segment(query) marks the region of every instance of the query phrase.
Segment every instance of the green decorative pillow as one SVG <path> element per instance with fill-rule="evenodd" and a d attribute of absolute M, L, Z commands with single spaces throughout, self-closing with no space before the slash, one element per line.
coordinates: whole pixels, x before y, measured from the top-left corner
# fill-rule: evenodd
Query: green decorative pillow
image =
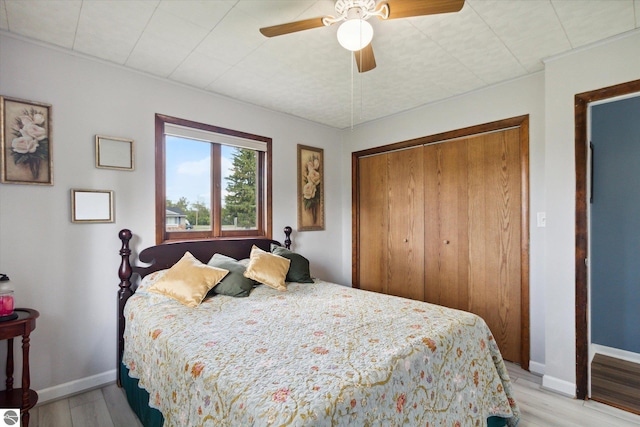
<path fill-rule="evenodd" d="M 291 261 L 289 269 L 286 276 L 286 281 L 289 282 L 310 283 L 314 283 L 314 282 L 310 275 L 309 261 L 303 256 L 287 249 L 283 247 L 272 244 L 271 247 L 271 252 L 276 255 L 289 259 Z"/>
<path fill-rule="evenodd" d="M 256 282 L 243 276 L 246 267 L 233 258 L 220 254 L 214 254 L 212 258 L 209 260 L 208 265 L 214 267 L 220 268 L 230 271 L 217 285 L 213 287 L 209 294 L 215 293 L 235 297 L 248 297 Z"/>
<path fill-rule="evenodd" d="M 228 270 L 206 265 L 202 263 L 189 252 L 186 252 L 183 257 L 166 272 L 158 281 L 149 288 L 149 291 L 158 293 L 175 299 L 186 306 L 193 307 L 197 307 L 202 301 L 210 290 L 217 284 L 228 274 Z"/>

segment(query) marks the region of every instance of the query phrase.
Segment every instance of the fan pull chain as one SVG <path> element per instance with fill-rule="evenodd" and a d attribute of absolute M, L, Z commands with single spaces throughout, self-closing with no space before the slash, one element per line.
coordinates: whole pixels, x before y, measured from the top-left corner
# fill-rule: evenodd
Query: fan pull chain
<path fill-rule="evenodd" d="M 350 104 L 351 114 L 351 130 L 353 130 L 354 124 L 354 61 L 349 54 L 350 59 L 351 69 L 351 100 Z"/>
<path fill-rule="evenodd" d="M 363 120 L 363 73 L 358 73 L 360 88 L 360 102 L 359 117 L 361 123 Z M 360 52 L 360 63 L 363 64 L 363 54 L 361 49 Z"/>

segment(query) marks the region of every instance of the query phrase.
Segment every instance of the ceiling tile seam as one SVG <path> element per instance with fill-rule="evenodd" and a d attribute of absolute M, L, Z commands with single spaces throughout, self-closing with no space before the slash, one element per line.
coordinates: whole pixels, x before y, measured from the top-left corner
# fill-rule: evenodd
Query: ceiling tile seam
<path fill-rule="evenodd" d="M 238 4 L 240 0 L 236 0 L 234 4 L 218 21 L 214 26 L 200 41 L 192 50 L 191 52 L 184 57 L 168 75 L 167 78 L 171 78 L 192 54 L 194 54 L 198 48 L 207 38 L 220 24 Z M 205 88 L 209 86 L 215 82 L 218 78 L 215 78 L 207 84 Z M 211 58 L 216 60 L 225 63 L 225 62 L 221 60 L 216 58 Z M 227 64 L 232 68 L 235 65 L 231 64 Z"/>
<path fill-rule="evenodd" d="M 546 67 L 546 64 L 568 56 L 573 55 L 579 52 L 583 52 L 598 46 L 603 46 L 608 44 L 615 40 L 619 40 L 639 34 L 640 34 L 640 27 L 635 29 L 631 30 L 611 36 L 607 38 L 586 44 L 560 53 L 545 57 L 541 59 L 543 63 Z"/>
<path fill-rule="evenodd" d="M 212 85 L 219 80 L 225 77 L 229 73 L 238 67 L 238 63 L 239 64 L 249 57 L 255 52 L 257 51 L 265 44 L 269 41 L 269 38 L 265 37 L 264 36 L 264 40 L 257 46 L 249 52 L 234 64 L 228 64 L 220 59 L 219 61 L 229 65 L 229 69 L 224 72 L 215 78 L 207 84 L 206 89 Z"/>
<path fill-rule="evenodd" d="M 480 81 L 486 84 L 490 84 L 479 76 L 458 58 L 454 55 L 447 49 L 440 44 L 419 28 L 412 22 L 410 20 L 409 24 L 413 26 L 417 31 L 421 33 L 435 44 L 445 52 L 449 56 L 455 60 L 461 67 L 466 69 L 470 73 Z M 442 88 L 445 89 L 447 88 Z"/>
<path fill-rule="evenodd" d="M 459 99 L 474 93 L 480 93 L 510 82 L 528 78 L 533 75 L 544 73 L 544 71 L 537 71 L 532 73 L 528 73 L 523 76 L 518 76 L 514 78 L 490 84 L 486 86 L 477 88 L 460 94 L 456 94 L 435 100 L 399 111 L 389 115 L 375 118 L 361 123 L 359 125 L 370 123 L 377 121 L 384 120 L 388 118 L 400 115 L 410 111 L 415 111 L 426 106 L 436 106 L 439 104 L 451 102 L 452 100 Z M 348 127 L 338 128 L 339 130 L 348 130 Z"/>
<path fill-rule="evenodd" d="M 306 13 L 311 9 L 318 3 L 319 3 L 317 0 L 316 2 L 312 4 L 301 13 L 297 16 L 297 20 L 298 19 Z M 335 0 L 334 2 L 334 9 L 335 7 Z"/>
<path fill-rule="evenodd" d="M 233 70 L 237 68 L 240 63 L 249 57 L 258 50 L 270 40 L 265 36 L 263 41 L 234 64 L 229 64 L 229 69 L 215 78 L 207 84 L 206 89 L 212 85 L 217 81 L 224 77 Z M 315 4 L 311 4 L 311 5 L 295 17 L 298 19 L 314 7 Z M 235 8 L 240 0 L 237 0 L 233 7 L 228 11 L 230 12 L 234 8 Z"/>
<path fill-rule="evenodd" d="M 218 80 L 222 78 L 239 64 L 261 48 L 269 41 L 268 37 L 264 36 L 264 41 L 257 46 L 246 55 L 234 64 L 227 64 L 231 66 L 228 70 L 217 77 L 207 85 L 207 87 L 213 84 Z M 317 0 L 316 2 L 312 4 L 299 14 L 295 17 L 298 21 L 301 16 L 303 16 L 317 4 Z M 234 6 L 235 7 L 240 0 L 238 0 Z"/>
<path fill-rule="evenodd" d="M 77 40 L 78 34 L 79 24 L 82 14 L 82 12 L 84 4 L 84 0 L 80 2 L 80 7 L 78 15 L 76 22 L 72 45 L 71 49 L 75 51 L 75 44 Z"/>
<path fill-rule="evenodd" d="M 433 86 L 437 87 L 441 89 L 445 92 L 453 95 L 453 94 L 450 89 L 441 84 L 435 82 L 431 79 L 427 80 L 431 86 Z M 442 48 L 441 46 L 427 35 L 423 33 L 417 28 L 415 26 L 413 23 L 409 22 L 409 24 L 413 26 L 419 31 L 432 41 L 435 44 Z M 452 57 L 455 61 L 460 62 L 456 57 L 452 55 L 445 49 L 442 50 L 448 55 Z M 469 71 L 475 76 L 475 74 L 468 69 L 465 64 L 461 64 L 463 68 L 467 69 Z M 482 79 L 479 80 L 483 81 Z"/>
<path fill-rule="evenodd" d="M 208 90 L 217 93 L 214 89 L 208 89 L 215 83 L 226 76 L 230 73 L 237 68 L 237 64 L 241 61 L 239 61 L 235 64 L 226 64 L 230 66 L 229 67 L 228 69 L 220 74 L 216 77 L 215 77 L 205 86 L 205 90 Z M 219 62 L 223 62 L 225 61 L 221 61 Z"/>
<path fill-rule="evenodd" d="M 234 64 L 226 64 L 230 66 L 230 67 L 227 71 L 223 73 L 210 82 L 208 86 L 214 83 L 218 80 L 225 76 L 225 75 L 238 67 L 238 64 L 242 63 L 243 61 L 251 56 L 257 51 L 265 44 L 268 42 L 268 38 L 265 37 L 265 40 L 264 40 L 257 46 L 245 55 L 239 60 Z M 225 61 L 220 61 L 223 62 Z"/>
<path fill-rule="evenodd" d="M 550 0 L 550 4 L 553 10 L 557 20 L 559 24 L 562 29 L 565 36 L 568 42 L 572 49 L 576 48 L 575 47 L 571 41 L 564 25 L 562 21 L 559 16 L 553 1 L 551 0 Z"/>
<path fill-rule="evenodd" d="M 126 65 L 131 57 L 132 54 L 135 50 L 150 24 L 154 16 L 158 10 L 160 3 L 160 1 L 158 1 L 155 6 L 154 11 L 149 17 L 142 31 L 141 31 L 139 36 L 134 44 L 131 49 L 123 63 L 123 65 Z"/>
<path fill-rule="evenodd" d="M 6 18 L 7 18 L 7 31 L 12 32 L 11 27 L 6 1 L 2 3 L 3 5 L 4 10 Z"/>
<path fill-rule="evenodd" d="M 250 56 L 264 45 L 269 41 L 268 37 L 264 36 L 264 40 L 250 52 L 246 55 L 240 60 L 235 63 L 237 64 L 231 64 L 231 69 L 214 79 L 209 85 L 213 84 L 225 74 L 235 67 L 240 63 Z M 299 14 L 295 18 L 299 20 L 300 17 L 303 16 L 317 4 L 317 0 L 316 2 L 312 4 Z M 235 7 L 240 0 L 238 0 L 234 6 Z"/>
<path fill-rule="evenodd" d="M 521 67 L 525 74 L 530 73 L 530 69 L 529 71 L 520 60 L 514 53 L 501 37 L 496 33 L 492 26 L 488 24 L 482 15 L 477 11 L 475 9 L 471 3 L 466 3 L 482 21 L 486 26 L 496 37 L 503 45 L 511 55 Z"/>

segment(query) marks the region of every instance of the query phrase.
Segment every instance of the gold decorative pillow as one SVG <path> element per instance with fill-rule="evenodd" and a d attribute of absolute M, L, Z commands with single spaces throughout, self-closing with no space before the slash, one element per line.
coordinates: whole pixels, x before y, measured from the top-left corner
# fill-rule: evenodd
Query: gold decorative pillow
<path fill-rule="evenodd" d="M 209 291 L 216 285 L 228 274 L 228 270 L 209 266 L 204 264 L 194 257 L 188 250 L 181 259 L 175 264 L 153 285 L 149 289 L 149 291 L 156 292 L 175 299 L 186 306 L 193 307 L 197 307 L 202 301 Z"/>
<path fill-rule="evenodd" d="M 262 250 L 254 245 L 251 251 L 249 263 L 245 272 L 244 276 L 266 285 L 280 291 L 287 291 L 285 280 L 290 264 L 290 260 L 270 253 Z"/>

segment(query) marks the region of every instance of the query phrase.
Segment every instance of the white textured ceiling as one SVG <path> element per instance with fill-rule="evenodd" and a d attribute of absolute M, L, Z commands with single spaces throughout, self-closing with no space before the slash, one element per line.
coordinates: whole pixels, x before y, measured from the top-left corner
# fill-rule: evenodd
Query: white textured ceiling
<path fill-rule="evenodd" d="M 371 20 L 375 32 L 373 43 L 377 68 L 364 74 L 354 73 L 353 54 L 341 48 L 336 39 L 336 25 L 270 38 L 260 35 L 259 28 L 302 19 L 335 14 L 332 0 L 199 0 L 0 0 L 0 29 L 161 77 L 338 128 L 345 128 L 543 69 L 543 59 L 640 27 L 640 0 L 468 0 L 459 13 L 382 21 L 375 18 Z"/>

